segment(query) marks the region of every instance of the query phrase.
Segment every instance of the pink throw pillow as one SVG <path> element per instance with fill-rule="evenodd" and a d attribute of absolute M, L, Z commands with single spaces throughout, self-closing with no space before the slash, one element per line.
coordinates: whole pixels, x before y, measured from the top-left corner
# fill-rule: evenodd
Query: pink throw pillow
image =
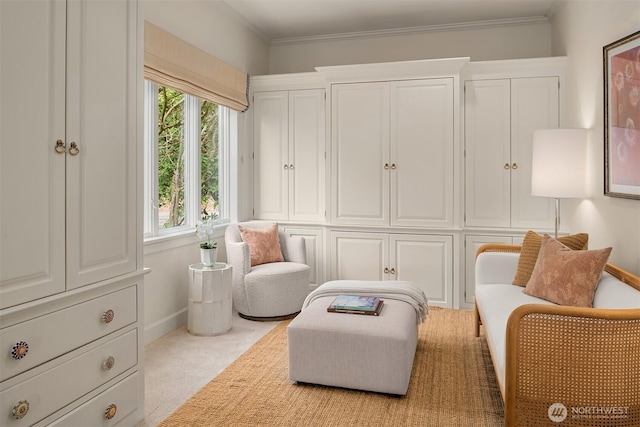
<path fill-rule="evenodd" d="M 572 250 L 556 240 L 545 234 L 543 238 L 537 260 L 529 281 L 523 291 L 525 294 L 544 299 L 562 305 L 586 307 L 592 307 L 593 300 L 596 288 L 612 249 L 608 248 L 596 250 L 584 250 L 578 251 Z"/>
<path fill-rule="evenodd" d="M 284 260 L 281 250 L 278 233 L 278 224 L 275 223 L 267 229 L 255 229 L 239 226 L 241 234 L 242 240 L 249 245 L 251 258 L 251 266 L 274 262 L 283 262 Z"/>

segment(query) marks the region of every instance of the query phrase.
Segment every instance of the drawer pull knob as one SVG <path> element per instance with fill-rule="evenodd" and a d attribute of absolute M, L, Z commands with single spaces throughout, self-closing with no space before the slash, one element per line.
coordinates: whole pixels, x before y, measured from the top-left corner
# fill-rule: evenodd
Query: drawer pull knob
<path fill-rule="evenodd" d="M 29 409 L 29 405 L 28 401 L 24 400 L 26 401 L 20 401 L 13 406 L 12 410 L 12 414 L 15 419 L 21 419 L 28 413 Z"/>
<path fill-rule="evenodd" d="M 101 316 L 101 321 L 104 323 L 109 323 L 113 320 L 115 315 L 113 310 L 109 309 L 108 310 L 104 312 Z"/>
<path fill-rule="evenodd" d="M 104 418 L 108 420 L 114 418 L 117 412 L 117 406 L 114 404 L 110 404 L 106 409 L 104 414 Z"/>
<path fill-rule="evenodd" d="M 12 358 L 18 360 L 24 358 L 27 354 L 29 350 L 29 348 L 28 343 L 24 341 L 20 341 L 20 342 L 15 343 L 12 348 L 11 354 Z"/>
<path fill-rule="evenodd" d="M 113 356 L 109 356 L 105 358 L 102 365 L 103 370 L 107 371 L 111 369 L 114 365 L 115 364 L 115 360 Z"/>

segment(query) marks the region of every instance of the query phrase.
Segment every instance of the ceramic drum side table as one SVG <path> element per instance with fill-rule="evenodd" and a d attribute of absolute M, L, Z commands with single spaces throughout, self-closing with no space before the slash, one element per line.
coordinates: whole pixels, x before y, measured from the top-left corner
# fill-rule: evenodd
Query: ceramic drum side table
<path fill-rule="evenodd" d="M 224 334 L 231 328 L 232 322 L 232 266 L 224 263 L 216 263 L 211 267 L 206 267 L 201 263 L 189 265 L 188 319 L 187 326 L 188 332 L 194 335 L 210 336 Z"/>

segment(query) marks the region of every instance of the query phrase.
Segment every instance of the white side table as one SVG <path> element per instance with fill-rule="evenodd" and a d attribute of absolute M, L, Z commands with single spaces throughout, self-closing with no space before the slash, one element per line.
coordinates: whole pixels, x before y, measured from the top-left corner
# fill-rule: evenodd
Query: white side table
<path fill-rule="evenodd" d="M 206 267 L 202 263 L 189 265 L 188 321 L 187 328 L 188 332 L 194 335 L 200 335 L 211 336 L 225 333 L 231 328 L 232 322 L 232 266 L 224 263 L 217 263 L 212 267 Z"/>

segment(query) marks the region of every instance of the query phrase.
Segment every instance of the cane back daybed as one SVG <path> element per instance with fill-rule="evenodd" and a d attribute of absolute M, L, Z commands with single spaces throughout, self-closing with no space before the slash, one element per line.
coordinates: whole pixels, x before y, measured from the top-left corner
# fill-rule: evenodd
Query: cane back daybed
<path fill-rule="evenodd" d="M 476 337 L 482 324 L 504 401 L 506 426 L 534 426 L 551 425 L 574 426 L 614 426 L 623 427 L 640 426 L 640 278 L 608 262 L 595 290 L 592 308 L 559 305 L 524 293 L 521 287 L 511 284 L 517 269 L 521 245 L 487 244 L 478 249 L 476 260 Z"/>

